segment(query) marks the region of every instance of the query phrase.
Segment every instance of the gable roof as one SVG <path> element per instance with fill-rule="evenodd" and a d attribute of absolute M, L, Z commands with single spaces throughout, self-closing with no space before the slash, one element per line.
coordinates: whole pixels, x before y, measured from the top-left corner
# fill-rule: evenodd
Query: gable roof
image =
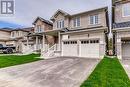
<path fill-rule="evenodd" d="M 19 28 L 11 30 L 13 31 L 22 31 L 29 32 L 33 30 L 35 28 L 33 27 L 29 27 L 27 28 Z"/>
<path fill-rule="evenodd" d="M 66 12 L 62 10 L 58 9 L 51 18 L 52 21 L 55 17 L 56 16 L 60 13 L 64 14 L 65 16 L 69 16 L 71 15 Z"/>
<path fill-rule="evenodd" d="M 44 19 L 40 17 L 37 17 L 33 23 L 35 25 L 38 19 L 39 20 L 40 20 L 45 23 L 51 25 L 53 25 L 52 22 L 51 22 L 48 20 Z"/>
<path fill-rule="evenodd" d="M 10 32 L 14 29 L 11 28 L 0 28 L 0 31 Z"/>

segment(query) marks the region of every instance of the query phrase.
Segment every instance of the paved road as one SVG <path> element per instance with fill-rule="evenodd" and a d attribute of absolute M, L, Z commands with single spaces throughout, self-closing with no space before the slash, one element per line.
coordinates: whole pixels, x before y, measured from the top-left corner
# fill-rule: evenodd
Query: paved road
<path fill-rule="evenodd" d="M 2 69 L 0 69 L 0 87 L 79 87 L 80 85 L 87 77 L 92 71 L 95 67 L 99 60 L 93 59 L 75 58 L 56 58 L 52 59 L 39 61 L 32 63 L 16 66 L 6 68 Z"/>
<path fill-rule="evenodd" d="M 129 77 L 130 79 L 130 60 L 121 60 L 121 62 L 125 70 Z"/>

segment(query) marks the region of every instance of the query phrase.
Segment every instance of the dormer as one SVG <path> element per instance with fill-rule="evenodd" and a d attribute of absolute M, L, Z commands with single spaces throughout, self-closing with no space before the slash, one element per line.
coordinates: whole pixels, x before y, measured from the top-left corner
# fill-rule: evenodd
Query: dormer
<path fill-rule="evenodd" d="M 53 22 L 53 29 L 57 29 L 68 28 L 69 26 L 69 19 L 70 15 L 67 13 L 61 10 L 57 10 L 51 18 L 51 19 Z"/>
<path fill-rule="evenodd" d="M 52 23 L 51 22 L 40 17 L 37 17 L 33 23 L 34 27 L 34 33 L 42 33 L 47 30 L 52 29 L 51 26 L 52 28 Z"/>

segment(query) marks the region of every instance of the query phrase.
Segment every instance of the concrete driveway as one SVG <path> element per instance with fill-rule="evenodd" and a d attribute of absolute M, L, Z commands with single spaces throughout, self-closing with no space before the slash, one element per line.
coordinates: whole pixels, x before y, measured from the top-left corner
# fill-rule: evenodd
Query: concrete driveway
<path fill-rule="evenodd" d="M 130 59 L 128 60 L 120 60 L 120 61 L 124 68 L 130 79 Z"/>
<path fill-rule="evenodd" d="M 75 58 L 56 58 L 52 59 L 39 61 L 32 63 L 21 65 L 10 67 L 2 69 L 0 69 L 0 87 L 79 87 L 82 82 L 86 79 L 95 67 L 100 60 L 93 59 Z"/>

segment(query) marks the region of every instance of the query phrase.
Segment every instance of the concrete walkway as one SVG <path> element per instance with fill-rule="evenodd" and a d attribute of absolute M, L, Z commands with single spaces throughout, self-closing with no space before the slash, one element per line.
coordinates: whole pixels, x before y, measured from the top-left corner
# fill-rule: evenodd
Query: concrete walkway
<path fill-rule="evenodd" d="M 130 79 L 130 60 L 120 60 L 120 61 L 124 68 Z"/>
<path fill-rule="evenodd" d="M 6 68 L 2 69 L 0 69 L 0 87 L 79 87 L 82 82 L 86 79 L 95 67 L 100 60 L 93 59 L 75 58 L 53 58 L 55 59 L 44 60 L 32 63 L 16 66 Z"/>

